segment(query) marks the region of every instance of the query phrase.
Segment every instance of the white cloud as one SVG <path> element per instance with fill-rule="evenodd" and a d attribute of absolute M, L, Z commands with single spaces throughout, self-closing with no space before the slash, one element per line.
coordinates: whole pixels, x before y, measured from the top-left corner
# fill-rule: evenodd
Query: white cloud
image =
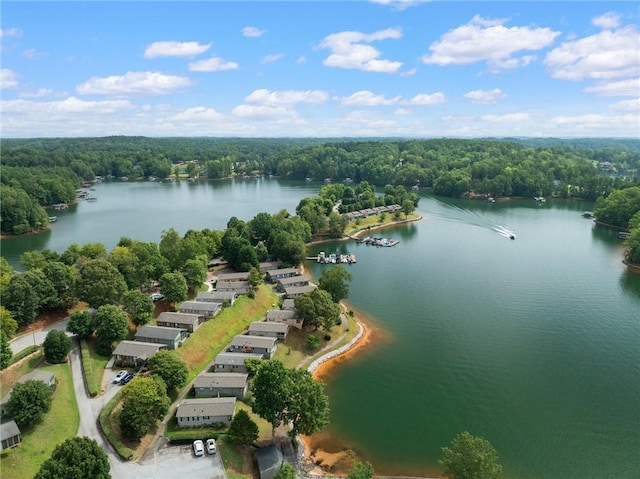
<path fill-rule="evenodd" d="M 320 48 L 329 48 L 332 52 L 323 62 L 324 66 L 348 69 L 356 69 L 369 72 L 395 73 L 402 67 L 403 63 L 378 58 L 382 55 L 377 49 L 366 44 L 375 41 L 389 39 L 398 39 L 402 37 L 402 30 L 389 28 L 369 34 L 355 31 L 346 31 L 332 34 L 324 38 L 320 44 Z"/>
<path fill-rule="evenodd" d="M 519 113 L 512 113 L 500 115 L 489 114 L 480 116 L 482 121 L 490 122 L 495 123 L 513 123 L 522 122 L 528 120 L 531 116 L 527 113 L 521 112 Z"/>
<path fill-rule="evenodd" d="M 0 89 L 7 89 L 14 88 L 18 86 L 18 75 L 13 71 L 9 69 L 4 69 L 0 69 Z"/>
<path fill-rule="evenodd" d="M 80 94 L 84 95 L 91 94 L 124 97 L 157 96 L 170 94 L 179 89 L 189 86 L 191 82 L 188 78 L 180 76 L 168 75 L 156 72 L 127 72 L 126 74 L 118 76 L 112 76 L 100 78 L 94 77 L 76 87 L 76 91 Z"/>
<path fill-rule="evenodd" d="M 362 90 L 354 93 L 348 97 L 342 98 L 340 101 L 341 106 L 369 106 L 396 105 L 401 101 L 402 97 L 398 96 L 388 99 L 383 95 L 377 95 L 370 91 L 366 90 Z"/>
<path fill-rule="evenodd" d="M 226 61 L 219 57 L 213 57 L 211 58 L 202 60 L 189 63 L 188 67 L 190 71 L 209 72 L 232 70 L 238 69 L 239 67 L 238 63 L 234 62 Z"/>
<path fill-rule="evenodd" d="M 640 73 L 640 57 L 638 53 L 640 45 L 640 39 L 635 26 L 630 25 L 616 30 L 606 30 L 591 36 L 565 42 L 548 53 L 544 62 L 553 78 L 577 81 L 588 79 L 603 80 L 636 76 Z"/>
<path fill-rule="evenodd" d="M 412 6 L 418 5 L 429 1 L 431 0 L 370 0 L 371 3 L 380 4 L 380 5 L 389 6 L 397 10 L 403 10 Z"/>
<path fill-rule="evenodd" d="M 609 108 L 616 110 L 631 111 L 635 111 L 640 117 L 640 98 L 635 98 L 635 99 L 620 101 L 609 105 Z"/>
<path fill-rule="evenodd" d="M 304 103 L 318 105 L 326 102 L 328 98 L 328 94 L 324 91 L 318 90 L 296 91 L 292 90 L 276 91 L 272 91 L 265 89 L 260 89 L 254 91 L 244 99 L 246 103 L 271 106 L 291 106 L 300 103 Z"/>
<path fill-rule="evenodd" d="M 56 91 L 52 89 L 41 88 L 34 92 L 24 92 L 20 94 L 20 97 L 25 98 L 33 98 L 54 97 L 64 97 L 68 96 L 68 92 Z"/>
<path fill-rule="evenodd" d="M 50 122 L 55 115 L 66 114 L 83 114 L 87 113 L 98 114 L 111 114 L 120 111 L 132 109 L 132 104 L 127 100 L 89 101 L 85 101 L 72 96 L 64 100 L 47 102 L 38 102 L 26 100 L 11 100 L 1 102 L 3 113 L 15 113 L 23 115 L 39 115 Z"/>
<path fill-rule="evenodd" d="M 616 28 L 620 26 L 620 15 L 615 12 L 608 12 L 600 16 L 592 18 L 592 25 L 605 29 L 611 29 Z"/>
<path fill-rule="evenodd" d="M 516 57 L 515 54 L 522 51 L 534 51 L 549 46 L 560 33 L 547 28 L 519 27 L 506 27 L 502 24 L 507 20 L 488 20 L 476 15 L 470 22 L 446 33 L 437 41 L 431 44 L 429 48 L 430 52 L 422 57 L 423 63 L 440 65 L 459 64 L 468 64 L 485 60 L 491 70 L 497 70 L 524 66 L 530 63 L 534 57 L 528 56 Z"/>
<path fill-rule="evenodd" d="M 633 132 L 636 137 L 640 126 L 640 121 L 637 114 L 608 115 L 599 113 L 588 114 L 569 116 L 559 116 L 552 118 L 551 123 L 566 130 L 568 127 L 576 131 L 582 131 L 586 130 L 592 133 L 594 132 L 611 130 L 612 128 L 619 131 L 624 128 Z"/>
<path fill-rule="evenodd" d="M 232 115 L 240 118 L 249 119 L 269 119 L 277 121 L 278 120 L 291 120 L 297 117 L 296 111 L 280 106 L 251 105 L 239 105 L 232 109 Z"/>
<path fill-rule="evenodd" d="M 247 26 L 241 29 L 241 31 L 243 36 L 251 38 L 256 38 L 261 36 L 267 31 L 251 26 Z"/>
<path fill-rule="evenodd" d="M 341 106 L 349 107 L 354 106 L 381 106 L 404 105 L 428 105 L 441 103 L 445 101 L 445 96 L 442 92 L 437 92 L 433 94 L 419 94 L 407 100 L 403 99 L 402 96 L 396 96 L 392 98 L 387 98 L 383 95 L 377 94 L 367 90 L 363 90 L 354 93 L 348 97 L 339 99 Z"/>
<path fill-rule="evenodd" d="M 395 115 L 402 116 L 410 115 L 412 113 L 411 110 L 403 108 L 399 108 L 394 111 L 394 113 Z"/>
<path fill-rule="evenodd" d="M 493 104 L 502 99 L 507 97 L 504 93 L 500 89 L 496 88 L 492 90 L 473 90 L 468 92 L 464 94 L 464 97 L 470 99 L 472 103 L 479 104 Z"/>
<path fill-rule="evenodd" d="M 46 52 L 40 52 L 33 48 L 31 48 L 24 51 L 23 54 L 24 57 L 31 60 L 36 60 L 42 58 L 46 56 Z"/>
<path fill-rule="evenodd" d="M 301 56 L 296 60 L 296 64 L 302 64 L 306 63 L 306 59 L 305 56 Z"/>
<path fill-rule="evenodd" d="M 350 128 L 357 127 L 365 127 L 369 129 L 383 130 L 397 127 L 397 121 L 384 118 L 379 118 L 373 117 L 368 111 L 353 111 L 344 117 L 341 121 L 342 124 Z"/>
<path fill-rule="evenodd" d="M 211 47 L 211 43 L 207 44 L 202 44 L 195 42 L 159 41 L 161 42 L 154 42 L 147 47 L 144 53 L 144 58 L 171 57 L 193 57 L 205 52 Z"/>
<path fill-rule="evenodd" d="M 407 77 L 415 75 L 417 71 L 417 68 L 412 68 L 414 69 L 407 70 L 400 73 L 400 76 L 405 77 Z"/>
<path fill-rule="evenodd" d="M 281 53 L 277 53 L 279 54 L 271 54 L 267 55 L 262 58 L 261 63 L 266 64 L 274 62 L 284 57 L 285 55 Z"/>
<path fill-rule="evenodd" d="M 640 90 L 640 77 L 636 78 L 633 78 L 624 80 L 609 82 L 602 82 L 590 87 L 585 88 L 584 91 L 588 93 L 593 93 L 602 96 L 636 96 Z"/>
<path fill-rule="evenodd" d="M 0 29 L 0 38 L 18 38 L 22 37 L 23 33 L 21 29 L 13 27 L 13 28 L 4 29 Z"/>
<path fill-rule="evenodd" d="M 411 105 L 430 105 L 442 103 L 446 100 L 444 93 L 437 92 L 432 94 L 419 94 L 413 97 L 404 104 Z"/>
<path fill-rule="evenodd" d="M 225 115 L 216 111 L 215 109 L 203 107 L 190 107 L 172 116 L 168 117 L 168 121 L 190 122 L 191 123 L 205 122 L 218 121 L 224 119 Z"/>

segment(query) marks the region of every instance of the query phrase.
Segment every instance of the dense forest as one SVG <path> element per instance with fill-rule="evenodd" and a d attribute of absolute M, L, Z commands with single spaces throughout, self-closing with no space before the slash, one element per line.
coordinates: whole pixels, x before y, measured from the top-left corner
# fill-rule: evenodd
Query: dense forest
<path fill-rule="evenodd" d="M 99 176 L 109 178 L 166 178 L 173 175 L 207 179 L 215 179 L 238 175 L 270 175 L 283 178 L 324 180 L 330 182 L 354 181 L 377 186 L 429 187 L 436 194 L 454 197 L 548 196 L 594 200 L 607 196 L 614 190 L 640 184 L 640 140 L 592 139 L 563 140 L 559 139 L 430 139 L 426 140 L 396 139 L 278 139 L 105 137 L 101 138 L 5 139 L 0 143 L 3 167 L 1 182 L 3 201 L 0 206 L 2 234 L 18 234 L 46 227 L 47 216 L 40 207 L 73 200 L 76 187 Z"/>

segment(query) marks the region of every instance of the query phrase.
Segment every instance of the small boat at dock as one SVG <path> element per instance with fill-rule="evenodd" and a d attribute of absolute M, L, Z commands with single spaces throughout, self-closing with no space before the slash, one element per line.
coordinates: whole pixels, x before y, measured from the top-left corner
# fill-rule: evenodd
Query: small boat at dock
<path fill-rule="evenodd" d="M 52 223 L 57 222 L 58 218 L 57 216 L 51 216 L 49 217 L 48 218 L 49 222 Z"/>

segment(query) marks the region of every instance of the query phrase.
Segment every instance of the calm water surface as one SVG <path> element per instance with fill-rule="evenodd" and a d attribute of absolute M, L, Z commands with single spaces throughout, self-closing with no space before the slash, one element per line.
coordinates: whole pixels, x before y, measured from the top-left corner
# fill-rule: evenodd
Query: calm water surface
<path fill-rule="evenodd" d="M 328 450 L 352 448 L 362 459 L 372 461 L 378 474 L 435 475 L 441 448 L 463 429 L 485 437 L 496 447 L 508 479 L 640 478 L 640 276 L 628 275 L 621 263 L 622 247 L 614 232 L 597 228 L 579 214 L 594 205 L 554 200 L 540 206 L 529 200 L 495 204 L 435 199 L 425 194 L 418 208 L 424 220 L 383 233 L 401 241 L 395 248 L 373 248 L 351 242 L 319 245 L 313 251 L 348 251 L 357 254 L 358 263 L 348 267 L 353 275 L 349 304 L 373 318 L 378 329 L 385 332 L 355 358 L 336 368 L 326 379 L 331 402 L 331 426 L 317 441 Z M 2 254 L 15 264 L 24 250 L 49 248 L 61 252 L 71 243 L 101 242 L 110 250 L 122 236 L 158 242 L 162 231 L 174 226 L 182 235 L 189 229 L 224 229 L 231 215 L 247 221 L 260 212 L 293 211 L 301 198 L 317 194 L 319 185 L 262 179 L 192 184 L 108 183 L 97 186 L 95 203 L 82 202 L 67 212 L 57 212 L 59 219 L 46 234 L 1 241 Z M 516 230 L 515 242 L 501 234 L 501 226 Z M 312 274 L 319 276 L 322 266 L 310 263 Z"/>

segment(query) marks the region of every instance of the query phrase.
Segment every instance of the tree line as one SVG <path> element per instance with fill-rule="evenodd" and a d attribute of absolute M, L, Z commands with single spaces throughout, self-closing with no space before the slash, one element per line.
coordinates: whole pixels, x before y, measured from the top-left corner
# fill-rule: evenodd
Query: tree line
<path fill-rule="evenodd" d="M 633 140 L 588 140 L 484 139 L 480 140 L 444 139 L 417 140 L 373 139 L 318 139 L 156 138 L 115 136 L 100 138 L 12 139 L 2 141 L 3 174 L 0 184 L 3 200 L 0 209 L 2 217 L 1 229 L 3 234 L 20 234 L 46 227 L 47 217 L 39 207 L 74 200 L 74 188 L 96 176 L 141 178 L 152 176 L 163 179 L 177 171 L 192 177 L 215 179 L 238 175 L 270 175 L 286 178 L 365 182 L 378 187 L 392 185 L 431 187 L 436 194 L 455 197 L 468 195 L 503 196 L 544 196 L 571 197 L 594 200 L 618 188 L 639 184 L 640 142 Z"/>

